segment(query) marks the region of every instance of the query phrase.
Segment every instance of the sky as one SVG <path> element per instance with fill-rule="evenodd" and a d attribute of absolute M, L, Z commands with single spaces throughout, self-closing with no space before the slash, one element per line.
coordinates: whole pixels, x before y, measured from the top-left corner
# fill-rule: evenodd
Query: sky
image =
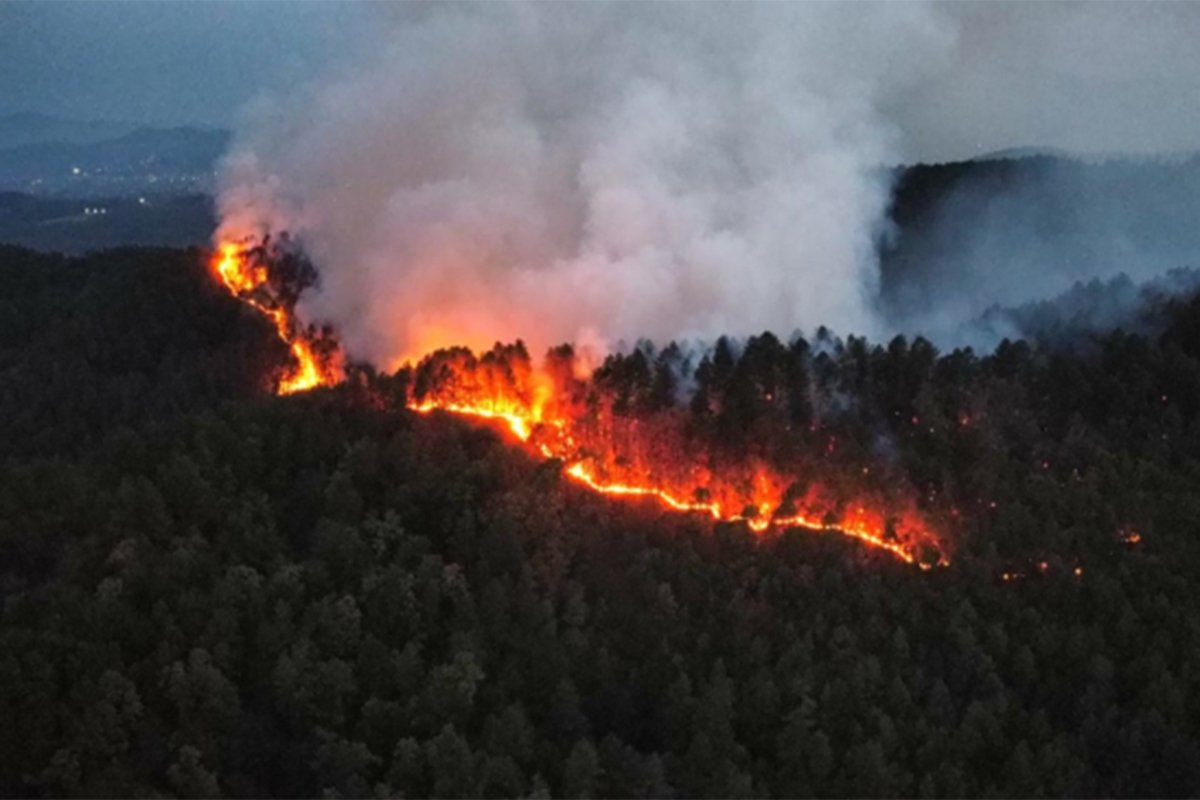
<path fill-rule="evenodd" d="M 1200 147 L 1200 3 L 1037 3 L 955 3 L 938 9 L 956 28 L 956 44 L 924 81 L 891 99 L 889 111 L 906 138 L 906 149 L 913 159 L 951 159 L 1018 146 L 1057 147 L 1078 152 L 1170 152 Z M 31 112 L 142 123 L 235 126 L 242 110 L 258 98 L 286 96 L 317 75 L 322 79 L 376 47 L 379 32 L 429 12 L 425 5 L 334 2 L 18 2 L 0 3 L 0 113 Z M 878 13 L 868 4 L 862 4 L 862 15 Z"/>
<path fill-rule="evenodd" d="M 0 113 L 33 112 L 65 117 L 163 124 L 233 125 L 242 106 L 263 94 L 282 93 L 335 66 L 369 39 L 372 10 L 359 4 L 323 2 L 291 3 L 267 2 L 0 2 Z"/>

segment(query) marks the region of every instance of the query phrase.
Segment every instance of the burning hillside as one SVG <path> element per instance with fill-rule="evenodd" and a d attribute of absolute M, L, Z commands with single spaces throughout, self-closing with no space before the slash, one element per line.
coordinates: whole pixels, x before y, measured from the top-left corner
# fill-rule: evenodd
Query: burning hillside
<path fill-rule="evenodd" d="M 337 383 L 342 378 L 341 355 L 329 332 L 302 325 L 295 317 L 294 308 L 301 292 L 316 279 L 310 264 L 286 248 L 275 245 L 269 239 L 258 245 L 247 245 L 229 242 L 222 244 L 213 258 L 213 272 L 233 295 L 271 320 L 281 341 L 288 345 L 294 363 L 286 373 L 279 377 L 275 388 L 279 394 L 288 394 Z"/>
<path fill-rule="evenodd" d="M 561 461 L 565 475 L 597 492 L 613 496 L 649 498 L 675 511 L 705 514 L 718 521 L 743 522 L 756 532 L 794 528 L 841 533 L 923 568 L 947 562 L 927 521 L 900 484 L 873 480 L 870 466 L 859 467 L 851 480 L 833 445 L 814 458 L 789 442 L 779 447 L 725 446 L 695 421 L 695 412 L 680 407 L 672 397 L 632 399 L 654 379 L 642 370 L 621 368 L 644 360 L 640 352 L 628 357 L 615 356 L 588 381 L 576 379 L 574 355 L 569 346 L 552 349 L 540 368 L 533 365 L 522 344 L 498 346 L 478 357 L 464 348 L 439 351 L 423 359 L 414 372 L 410 407 L 423 414 L 439 410 L 475 418 L 501 421 L 523 445 L 547 458 Z"/>
<path fill-rule="evenodd" d="M 837 440 L 811 424 L 795 434 L 797 396 L 808 388 L 768 367 L 764 374 L 720 377 L 720 363 L 707 361 L 700 366 L 701 382 L 690 409 L 678 404 L 670 369 L 651 369 L 643 352 L 612 357 L 587 380 L 577 377 L 584 371 L 568 345 L 551 350 L 541 365 L 535 365 L 521 342 L 476 355 L 466 348 L 442 349 L 426 356 L 412 371 L 407 404 L 415 413 L 447 412 L 479 420 L 499 421 L 530 453 L 561 462 L 566 477 L 605 495 L 650 499 L 676 511 L 703 514 L 718 521 L 741 522 L 756 532 L 794 528 L 841 533 L 900 559 L 926 568 L 947 562 L 940 543 L 903 479 L 878 465 L 851 463 L 837 451 Z M 283 395 L 339 382 L 342 378 L 341 355 L 330 333 L 301 325 L 292 313 L 300 291 L 315 278 L 305 260 L 267 242 L 255 248 L 224 244 L 214 258 L 214 271 L 233 294 L 272 320 L 280 339 L 288 345 L 295 363 L 278 381 L 275 389 Z M 765 421 L 726 442 L 738 408 L 762 405 Z"/>

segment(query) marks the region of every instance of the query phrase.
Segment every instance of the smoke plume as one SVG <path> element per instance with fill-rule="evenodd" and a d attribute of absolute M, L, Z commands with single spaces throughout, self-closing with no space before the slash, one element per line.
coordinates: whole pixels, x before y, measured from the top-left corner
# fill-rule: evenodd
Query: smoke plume
<path fill-rule="evenodd" d="M 1040 172 L 997 200 L 986 181 L 980 195 L 966 182 L 925 218 L 930 228 L 902 240 L 901 268 L 880 282 L 879 245 L 897 240 L 888 215 L 892 181 L 898 164 L 958 158 L 1022 144 L 1065 148 L 1076 153 L 1175 152 L 1197 144 L 1200 6 L 1192 4 L 795 4 L 605 4 L 383 5 L 374 34 L 349 38 L 358 50 L 323 78 L 285 97 L 266 98 L 246 112 L 222 171 L 221 238 L 289 230 L 321 269 L 322 284 L 300 304 L 301 319 L 333 323 L 351 356 L 386 367 L 453 343 L 479 348 L 521 337 L 536 351 L 567 340 L 604 350 L 645 337 L 660 340 L 814 330 L 819 325 L 868 335 L 951 330 L 995 303 L 1019 303 L 1064 290 L 1074 281 L 1124 272 L 1144 278 L 1186 260 L 1192 242 L 1131 218 L 1125 176 L 1100 180 Z M 1162 200 L 1179 220 L 1195 208 L 1195 193 L 1188 186 Z M 1138 234 L 1117 236 L 1116 219 L 1128 219 Z"/>
<path fill-rule="evenodd" d="M 830 325 L 870 333 L 877 276 L 875 249 L 886 218 L 889 173 L 880 166 L 898 160 L 899 134 L 878 112 L 879 100 L 920 79 L 953 43 L 952 32 L 926 7 L 896 3 L 865 14 L 851 7 L 816 5 L 553 5 L 404 8 L 375 52 L 363 53 L 360 65 L 302 91 L 285 103 L 263 104 L 249 114 L 224 169 L 221 209 L 224 238 L 287 229 L 301 241 L 322 272 L 322 283 L 299 310 L 303 316 L 336 324 L 351 355 L 387 366 L 445 345 L 485 346 L 521 336 L 535 348 L 572 340 L 608 347 L 640 338 L 704 337 Z"/>

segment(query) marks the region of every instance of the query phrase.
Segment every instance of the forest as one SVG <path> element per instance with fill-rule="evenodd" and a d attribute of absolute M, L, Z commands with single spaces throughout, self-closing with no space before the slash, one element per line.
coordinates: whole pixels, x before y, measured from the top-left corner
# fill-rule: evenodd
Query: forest
<path fill-rule="evenodd" d="M 1054 340 L 1005 340 L 992 352 L 940 351 L 922 338 L 873 342 L 820 329 L 807 339 L 777 330 L 691 356 L 675 343 L 647 343 L 605 361 L 591 381 L 628 424 L 664 418 L 720 453 L 818 451 L 837 440 L 829 471 L 875 464 L 890 486 L 907 486 L 937 530 L 950 564 L 923 570 L 838 536 L 795 528 L 768 532 L 596 494 L 567 479 L 561 464 L 513 447 L 503 430 L 441 413 L 413 414 L 410 398 L 435 386 L 440 355 L 391 375 L 352 365 L 340 385 L 282 397 L 272 391 L 290 356 L 269 321 L 224 291 L 200 249 L 123 248 L 71 258 L 0 245 L 0 679 L 0 796 L 657 797 L 876 796 L 1195 796 L 1200 786 L 1200 297 L 1158 296 L 1135 325 Z"/>

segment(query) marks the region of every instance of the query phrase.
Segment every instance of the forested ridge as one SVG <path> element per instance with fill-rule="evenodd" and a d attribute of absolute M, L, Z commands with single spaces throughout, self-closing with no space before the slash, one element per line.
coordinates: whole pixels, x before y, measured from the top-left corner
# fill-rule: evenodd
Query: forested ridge
<path fill-rule="evenodd" d="M 415 375 L 355 369 L 341 386 L 280 399 L 269 391 L 288 354 L 268 324 L 217 287 L 198 250 L 124 249 L 71 259 L 0 247 L 0 678 L 0 794 L 240 796 L 1186 796 L 1200 792 L 1200 302 L 1186 298 L 1160 306 L 1161 332 L 1099 334 L 1071 351 L 1006 342 L 993 354 L 938 353 L 924 340 L 875 343 L 823 333 L 808 341 L 762 336 L 718 345 L 699 375 L 688 414 L 729 447 L 765 440 L 785 421 L 838 439 L 848 458 L 887 460 L 943 512 L 956 508 L 952 566 L 923 572 L 835 536 L 794 530 L 777 536 L 594 496 L 508 444 L 498 430 L 403 408 Z M 669 403 L 661 378 L 678 353 L 665 344 L 611 359 L 598 374 L 634 416 Z M 784 407 L 761 403 L 763 384 L 784 375 L 812 386 Z"/>

